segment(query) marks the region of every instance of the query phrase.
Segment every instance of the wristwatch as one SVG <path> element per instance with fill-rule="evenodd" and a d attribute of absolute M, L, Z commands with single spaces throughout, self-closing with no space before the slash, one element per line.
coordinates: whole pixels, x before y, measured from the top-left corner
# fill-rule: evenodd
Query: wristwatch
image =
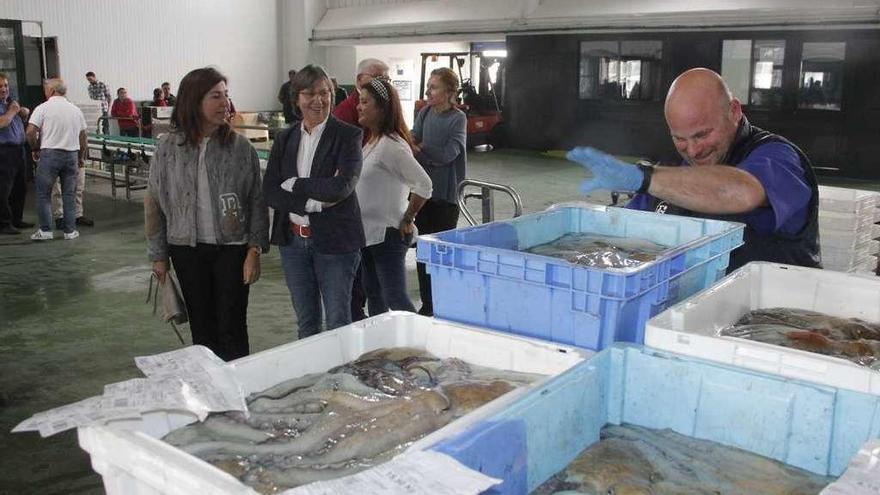
<path fill-rule="evenodd" d="M 654 167 L 652 166 L 639 163 L 637 166 L 643 173 L 643 179 L 641 185 L 636 193 L 642 194 L 647 193 L 650 187 L 654 170 Z"/>

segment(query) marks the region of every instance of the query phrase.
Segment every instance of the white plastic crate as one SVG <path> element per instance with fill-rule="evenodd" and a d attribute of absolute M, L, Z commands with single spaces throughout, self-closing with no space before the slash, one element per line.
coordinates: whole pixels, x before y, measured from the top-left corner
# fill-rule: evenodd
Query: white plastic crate
<path fill-rule="evenodd" d="M 875 208 L 859 214 L 853 213 L 845 213 L 820 210 L 818 213 L 819 229 L 851 230 L 869 229 L 871 225 L 877 221 L 875 217 L 880 214 L 880 208 Z"/>
<path fill-rule="evenodd" d="M 880 395 L 880 372 L 834 357 L 734 337 L 718 336 L 720 330 L 733 324 L 742 316 L 753 310 L 777 307 L 786 307 L 816 311 L 839 317 L 855 317 L 874 322 L 880 321 L 880 278 L 778 264 L 755 262 L 738 269 L 711 288 L 670 308 L 648 321 L 646 328 L 646 345 L 679 353 L 787 377 L 873 394 Z"/>
<path fill-rule="evenodd" d="M 878 197 L 880 193 L 871 191 L 818 185 L 819 195 L 819 210 L 847 213 L 857 213 L 866 212 L 878 206 Z"/>
<path fill-rule="evenodd" d="M 459 433 L 473 424 L 514 404 L 533 390 L 593 355 L 590 351 L 487 330 L 402 312 L 390 312 L 306 339 L 277 347 L 228 363 L 247 394 L 262 390 L 283 381 L 310 373 L 321 372 L 354 359 L 366 352 L 387 347 L 411 347 L 425 350 L 440 358 L 456 357 L 473 364 L 522 372 L 546 374 L 547 378 L 514 390 L 415 442 L 409 450 L 423 450 L 445 438 Z M 257 493 L 231 475 L 160 440 L 166 433 L 196 420 L 193 414 L 169 411 L 158 411 L 144 414 L 143 420 L 120 421 L 104 426 L 78 428 L 80 446 L 90 454 L 94 470 L 102 475 L 106 492 L 110 495 L 121 494 L 224 494 L 253 495 Z"/>

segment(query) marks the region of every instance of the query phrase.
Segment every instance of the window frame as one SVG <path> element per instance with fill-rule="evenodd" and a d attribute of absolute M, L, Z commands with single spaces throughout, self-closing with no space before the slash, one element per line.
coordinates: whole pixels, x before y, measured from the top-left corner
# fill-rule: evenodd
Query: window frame
<path fill-rule="evenodd" d="M 596 103 L 633 105 L 638 104 L 651 104 L 662 100 L 661 90 L 665 80 L 663 76 L 667 69 L 666 60 L 663 55 L 667 46 L 667 40 L 662 37 L 653 36 L 644 38 L 630 36 L 626 37 L 578 39 L 578 58 L 576 87 L 578 101 Z M 656 77 L 656 85 L 655 94 L 649 99 L 637 98 L 629 98 L 621 97 L 617 98 L 606 96 L 592 96 L 584 97 L 581 91 L 581 83 L 584 78 L 582 70 L 584 58 L 583 53 L 583 47 L 585 43 L 616 43 L 616 51 L 613 61 L 618 64 L 617 77 L 617 83 L 620 87 L 621 68 L 624 63 L 635 59 L 632 55 L 627 56 L 621 55 L 621 47 L 628 42 L 654 42 L 658 44 L 660 57 L 655 60 L 657 69 L 660 73 Z M 599 67 L 597 67 L 596 80 L 597 87 L 601 82 L 599 76 Z M 644 58 L 638 57 L 640 61 L 644 62 Z"/>

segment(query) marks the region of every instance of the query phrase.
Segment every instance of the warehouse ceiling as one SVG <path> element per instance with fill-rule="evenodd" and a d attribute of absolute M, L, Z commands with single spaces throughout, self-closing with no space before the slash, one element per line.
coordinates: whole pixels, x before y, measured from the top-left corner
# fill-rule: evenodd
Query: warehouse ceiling
<path fill-rule="evenodd" d="M 327 0 L 327 11 L 313 30 L 311 41 L 322 44 L 409 42 L 415 40 L 461 38 L 473 39 L 497 37 L 507 34 L 540 32 L 681 29 L 754 27 L 759 26 L 821 26 L 861 25 L 880 27 L 880 0 L 801 0 L 793 10 L 791 0 L 726 0 L 682 1 L 638 0 L 623 2 L 616 0 L 484 0 L 477 2 L 470 0 Z"/>

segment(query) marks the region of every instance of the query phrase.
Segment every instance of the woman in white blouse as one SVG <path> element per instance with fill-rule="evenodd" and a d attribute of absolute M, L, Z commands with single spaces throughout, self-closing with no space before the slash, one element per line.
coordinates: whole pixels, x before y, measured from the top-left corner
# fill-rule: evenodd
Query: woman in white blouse
<path fill-rule="evenodd" d="M 359 125 L 369 130 L 370 140 L 363 146 L 363 169 L 356 187 L 366 239 L 366 246 L 362 251 L 365 288 L 370 316 L 390 310 L 416 311 L 406 292 L 405 273 L 405 256 L 416 232 L 414 218 L 432 192 L 432 180 L 412 155 L 411 146 L 412 140 L 404 120 L 400 101 L 396 91 L 388 82 L 375 79 L 361 88 L 358 109 Z"/>

